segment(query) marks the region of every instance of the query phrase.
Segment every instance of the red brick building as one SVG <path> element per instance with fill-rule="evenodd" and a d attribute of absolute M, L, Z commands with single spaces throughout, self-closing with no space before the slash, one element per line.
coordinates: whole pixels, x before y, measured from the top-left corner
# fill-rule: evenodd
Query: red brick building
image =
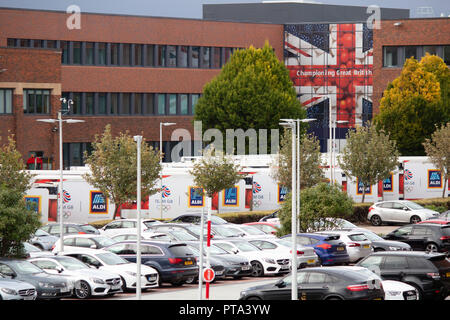
<path fill-rule="evenodd" d="M 0 9 L 0 84 L 0 109 L 0 135 L 4 142 L 9 132 L 15 134 L 19 150 L 26 160 L 33 151 L 44 158 L 44 168 L 58 168 L 58 148 L 59 138 L 55 125 L 36 121 L 37 119 L 56 118 L 61 105 L 59 99 L 65 97 L 74 101 L 72 110 L 67 117 L 85 120 L 85 123 L 63 124 L 64 166 L 83 165 L 82 152 L 89 148 L 96 134 L 102 133 L 106 124 L 111 124 L 114 133 L 129 131 L 130 135 L 142 134 L 154 147 L 159 147 L 159 122 L 171 121 L 177 125 L 163 129 L 163 150 L 167 154 L 171 147 L 170 139 L 172 131 L 177 128 L 187 129 L 193 134 L 192 118 L 196 101 L 202 92 L 203 86 L 215 76 L 234 50 L 251 46 L 261 47 L 268 41 L 281 61 L 283 56 L 283 26 L 270 24 L 218 22 L 189 19 L 162 18 L 81 13 L 80 29 L 69 29 L 66 23 L 70 15 L 62 12 L 9 9 Z"/>

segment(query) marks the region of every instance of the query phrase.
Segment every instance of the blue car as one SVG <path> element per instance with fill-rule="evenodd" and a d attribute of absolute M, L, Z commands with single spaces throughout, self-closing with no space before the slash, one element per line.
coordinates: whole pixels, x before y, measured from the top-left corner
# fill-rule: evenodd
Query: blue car
<path fill-rule="evenodd" d="M 141 264 L 152 267 L 158 271 L 160 283 L 170 283 L 174 286 L 179 286 L 198 275 L 198 267 L 196 262 L 196 258 L 192 251 L 183 243 L 178 243 L 151 241 L 141 241 Z M 119 242 L 104 248 L 102 248 L 114 253 L 131 262 L 136 263 L 137 247 L 137 241 L 128 240 Z"/>
<path fill-rule="evenodd" d="M 339 236 L 333 235 L 329 235 L 310 233 L 297 233 L 297 244 L 306 246 L 313 247 L 320 260 L 321 265 L 327 265 L 348 264 L 350 260 L 349 256 L 347 252 L 345 243 L 339 240 Z M 291 235 L 286 235 L 281 238 L 291 238 Z"/>

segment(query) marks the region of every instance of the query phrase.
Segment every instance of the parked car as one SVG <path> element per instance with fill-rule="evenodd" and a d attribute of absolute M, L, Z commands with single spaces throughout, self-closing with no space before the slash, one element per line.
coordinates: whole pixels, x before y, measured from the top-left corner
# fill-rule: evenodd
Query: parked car
<path fill-rule="evenodd" d="M 119 292 L 122 292 L 122 280 L 118 274 L 103 270 L 94 269 L 83 263 L 79 260 L 73 257 L 67 256 L 53 256 L 49 257 L 42 257 L 27 259 L 32 263 L 43 270 L 48 273 L 74 277 L 77 279 L 77 284 L 74 291 L 75 296 L 80 299 L 85 299 L 94 296 L 101 296 L 112 295 Z"/>
<path fill-rule="evenodd" d="M 446 211 L 441 213 L 435 218 L 441 220 L 445 220 L 450 221 L 450 210 L 448 210 Z"/>
<path fill-rule="evenodd" d="M 334 235 L 340 237 L 335 240 L 340 240 L 345 243 L 347 252 L 349 256 L 349 262 L 352 263 L 356 262 L 373 252 L 371 242 L 363 233 L 356 231 L 339 231 L 334 230 L 330 231 L 326 231 L 316 232 L 319 234 L 330 235 Z"/>
<path fill-rule="evenodd" d="M 197 239 L 199 239 L 201 234 L 200 229 L 201 229 L 200 225 L 196 224 L 188 223 L 166 223 L 162 224 L 154 225 L 144 232 L 155 232 L 167 230 L 182 230 L 188 233 L 193 236 Z M 203 232 L 203 236 L 205 240 L 207 235 L 207 230 L 206 225 Z M 216 237 L 218 236 L 212 233 L 211 232 L 212 237 Z"/>
<path fill-rule="evenodd" d="M 0 300 L 35 300 L 37 296 L 37 291 L 35 287 L 29 283 L 22 281 L 11 279 L 5 278 L 0 272 Z"/>
<path fill-rule="evenodd" d="M 201 222 L 201 217 L 202 213 L 188 213 L 181 215 L 169 221 L 172 222 L 183 223 L 187 223 L 200 224 Z M 212 213 L 211 218 L 211 224 L 228 224 L 228 222 L 222 218 Z M 204 217 L 205 225 L 207 220 L 207 215 L 205 214 L 204 213 Z"/>
<path fill-rule="evenodd" d="M 273 234 L 268 234 L 259 229 L 252 226 L 235 224 L 229 224 L 223 227 L 237 230 L 236 233 L 241 233 L 243 238 L 249 239 L 262 238 L 275 238 L 277 237 Z"/>
<path fill-rule="evenodd" d="M 36 257 L 46 255 L 52 255 L 52 253 L 48 251 L 44 251 L 41 249 L 27 242 L 24 242 L 23 244 L 25 253 L 27 258 L 30 257 Z"/>
<path fill-rule="evenodd" d="M 369 212 L 367 218 L 374 226 L 379 226 L 384 223 L 401 223 L 412 224 L 432 218 L 437 218 L 439 212 L 424 208 L 420 205 L 408 200 L 397 200 L 395 201 L 384 201 L 375 203 L 369 208 Z"/>
<path fill-rule="evenodd" d="M 258 221 L 261 222 L 266 222 L 274 224 L 276 224 L 280 225 L 280 221 L 278 217 L 279 210 L 276 210 L 270 214 L 263 217 Z"/>
<path fill-rule="evenodd" d="M 55 242 L 58 240 L 58 237 L 50 234 L 42 229 L 37 229 L 33 236 L 28 242 L 42 250 L 50 251 Z"/>
<path fill-rule="evenodd" d="M 252 276 L 257 277 L 273 274 L 279 274 L 288 273 L 290 269 L 290 255 L 282 252 L 270 252 L 264 251 L 243 239 L 235 240 L 237 239 L 225 239 L 221 240 L 213 240 L 213 244 L 228 252 L 242 255 L 248 258 L 252 266 Z"/>
<path fill-rule="evenodd" d="M 142 233 L 144 239 L 151 240 L 157 240 L 159 239 L 163 241 L 176 241 L 181 242 L 198 241 L 198 239 L 194 236 L 187 232 L 181 229 L 173 229 L 171 230 L 159 230 L 155 233 L 148 232 Z"/>
<path fill-rule="evenodd" d="M 376 252 L 360 261 L 357 266 L 365 267 L 379 274 L 383 280 L 392 280 L 404 282 L 414 287 L 419 292 L 419 299 L 441 299 L 447 297 L 449 293 L 450 283 L 450 263 L 445 254 L 439 253 L 431 253 L 412 251 L 386 251 L 384 252 Z"/>
<path fill-rule="evenodd" d="M 448 252 L 450 248 L 450 225 L 430 224 L 425 223 L 423 224 L 411 224 L 400 227 L 383 237 L 388 240 L 393 240 L 405 242 L 411 246 L 412 250 L 426 251 L 431 252 Z"/>
<path fill-rule="evenodd" d="M 375 233 L 369 230 L 360 228 L 362 229 L 351 229 L 352 231 L 356 231 L 364 234 L 366 238 L 370 240 L 372 247 L 375 252 L 380 251 L 392 251 L 403 250 L 407 251 L 411 250 L 411 246 L 409 244 L 399 241 L 386 240 Z M 343 229 L 349 231 L 351 230 L 345 229 Z"/>
<path fill-rule="evenodd" d="M 418 291 L 414 287 L 403 282 L 391 280 L 382 280 L 383 289 L 385 293 L 385 300 L 419 300 L 419 295 Z"/>
<path fill-rule="evenodd" d="M 245 235 L 244 232 L 238 229 L 234 228 L 230 228 L 226 225 L 211 225 L 211 232 L 214 237 L 214 239 L 220 239 L 237 238 L 241 238 Z"/>
<path fill-rule="evenodd" d="M 352 266 L 336 266 L 332 267 L 317 267 L 307 268 L 299 270 L 297 274 L 298 296 L 299 300 L 384 300 L 384 293 L 381 278 L 365 268 Z M 291 291 L 292 277 L 291 274 L 273 283 L 251 287 L 240 292 L 240 300 L 287 300 L 291 299 Z"/>
<path fill-rule="evenodd" d="M 185 283 L 189 279 L 198 275 L 198 268 L 195 257 L 192 251 L 188 249 L 187 244 L 144 240 L 146 241 L 141 241 L 141 264 L 152 267 L 158 272 L 160 283 L 170 283 L 174 286 L 179 286 Z M 137 249 L 137 245 L 136 241 L 123 241 L 125 242 L 116 243 L 104 249 L 116 254 L 130 262 L 136 262 Z"/>
<path fill-rule="evenodd" d="M 422 223 L 431 224 L 435 224 L 446 225 L 450 225 L 450 219 L 446 220 L 440 219 L 431 219 L 429 220 L 422 221 L 417 223 L 420 224 L 424 224 Z"/>
<path fill-rule="evenodd" d="M 100 234 L 99 230 L 94 227 L 93 226 L 88 224 L 70 223 L 64 223 L 64 235 L 77 234 Z M 46 225 L 41 227 L 40 229 L 50 234 L 59 238 L 60 234 L 60 224 L 58 223 L 50 223 Z"/>
<path fill-rule="evenodd" d="M 98 230 L 103 235 L 108 236 L 112 236 L 117 234 L 122 233 L 126 230 L 126 231 L 137 232 L 137 219 L 120 219 L 110 222 Z M 141 232 L 146 230 L 153 225 L 157 224 L 161 224 L 162 222 L 152 219 L 141 219 Z"/>
<path fill-rule="evenodd" d="M 101 235 L 82 234 L 80 235 L 74 235 L 64 236 L 64 251 L 71 251 L 80 247 L 85 248 L 96 249 L 100 249 L 113 244 L 117 242 L 108 237 Z M 58 239 L 53 248 L 51 253 L 58 253 L 60 249 L 60 245 L 61 239 Z"/>
<path fill-rule="evenodd" d="M 248 241 L 260 249 L 264 251 L 274 251 L 285 252 L 286 255 L 290 255 L 292 250 L 291 249 L 292 247 L 291 242 L 286 239 L 280 239 L 276 238 L 274 239 L 249 239 Z M 313 248 L 300 245 L 297 245 L 297 260 L 298 268 L 301 268 L 319 265 L 319 261 L 318 257 Z"/>
<path fill-rule="evenodd" d="M 211 256 L 221 260 L 223 265 L 225 268 L 224 272 L 224 276 L 227 277 L 239 278 L 247 276 L 251 276 L 252 272 L 252 267 L 250 263 L 249 259 L 244 256 L 228 252 L 218 247 L 211 243 L 210 248 L 211 252 Z M 194 248 L 199 253 L 199 247 L 200 247 L 198 243 L 189 243 L 188 245 L 191 249 Z M 203 249 L 206 250 L 206 248 Z"/>
<path fill-rule="evenodd" d="M 251 222 L 249 223 L 244 223 L 244 225 L 249 225 L 259 229 L 267 234 L 271 234 L 276 235 L 281 225 L 272 223 L 264 222 Z"/>
<path fill-rule="evenodd" d="M 314 233 L 297 233 L 297 244 L 309 247 L 313 247 L 317 255 L 318 255 L 320 264 L 325 266 L 329 265 L 344 264 L 349 264 L 350 259 L 345 243 L 341 240 L 339 236 L 335 235 L 329 235 Z M 287 235 L 280 238 L 284 239 L 290 239 L 292 235 Z"/>
<path fill-rule="evenodd" d="M 122 281 L 122 289 L 123 291 L 136 289 L 137 283 L 137 265 L 126 260 L 112 252 L 100 249 L 79 248 L 73 251 L 67 252 L 66 251 L 58 253 L 58 255 L 69 256 L 76 258 L 91 267 L 101 270 L 119 274 Z M 155 269 L 145 265 L 141 265 L 141 289 L 145 290 L 152 288 L 157 287 L 159 283 L 158 273 Z"/>
<path fill-rule="evenodd" d="M 16 259 L 0 258 L 0 273 L 3 277 L 26 282 L 35 287 L 37 291 L 37 295 L 36 299 L 58 299 L 72 296 L 74 287 L 74 284 L 63 277 L 55 275 L 50 275 L 28 261 L 24 260 Z"/>

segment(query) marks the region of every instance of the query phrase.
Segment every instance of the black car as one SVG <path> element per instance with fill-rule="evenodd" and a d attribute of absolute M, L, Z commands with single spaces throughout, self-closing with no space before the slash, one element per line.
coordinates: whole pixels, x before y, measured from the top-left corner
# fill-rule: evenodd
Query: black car
<path fill-rule="evenodd" d="M 428 223 L 422 223 L 418 224 L 411 224 L 398 228 L 385 236 L 384 239 L 389 240 L 393 240 L 405 242 L 411 246 L 412 250 L 435 252 L 448 252 L 450 248 L 450 225 L 444 225 Z"/>
<path fill-rule="evenodd" d="M 75 234 L 100 234 L 99 230 L 94 227 L 93 226 L 88 224 L 70 223 L 65 223 L 63 224 L 64 228 L 64 235 Z M 51 235 L 58 237 L 60 236 L 60 224 L 58 223 L 50 223 L 40 228 Z"/>
<path fill-rule="evenodd" d="M 261 222 L 265 222 L 269 219 L 273 219 L 278 218 L 278 214 L 280 210 L 277 210 L 272 213 L 263 217 L 258 221 Z"/>
<path fill-rule="evenodd" d="M 160 283 L 170 283 L 175 286 L 181 285 L 187 281 L 198 275 L 198 268 L 194 254 L 184 243 L 178 243 L 151 241 L 141 241 L 141 263 L 154 268 L 158 271 Z M 137 245 L 137 241 L 123 241 L 104 248 L 102 249 L 115 253 L 128 261 L 136 263 Z"/>
<path fill-rule="evenodd" d="M 63 276 L 53 275 L 47 273 L 30 262 L 24 260 L 16 259 L 0 258 L 0 273 L 3 277 L 26 282 L 31 284 L 36 287 L 37 293 L 37 299 L 59 299 L 72 296 L 74 288 L 73 283 L 69 283 Z"/>
<path fill-rule="evenodd" d="M 360 261 L 357 265 L 367 268 L 379 274 L 383 280 L 392 280 L 404 282 L 416 288 L 419 293 L 419 299 L 430 299 L 428 298 L 438 299 L 445 298 L 449 294 L 450 280 L 450 263 L 445 254 L 439 253 L 432 253 L 413 251 L 389 251 L 373 253 Z"/>
<path fill-rule="evenodd" d="M 350 230 L 357 231 L 363 233 L 366 238 L 372 242 L 372 246 L 375 252 L 380 251 L 395 251 L 399 250 L 410 251 L 412 246 L 404 242 L 384 239 L 378 235 L 371 231 L 366 229 L 358 228 L 349 229 L 345 228 L 340 230 L 348 231 L 352 231 Z"/>
<path fill-rule="evenodd" d="M 298 299 L 305 300 L 384 300 L 384 292 L 382 288 L 381 279 L 375 274 L 365 268 L 352 266 L 334 266 L 332 267 L 315 267 L 298 270 L 297 277 L 298 295 Z M 241 292 L 240 296 L 240 300 L 287 300 L 291 299 L 291 286 L 292 276 L 288 275 L 277 282 L 253 287 L 247 289 Z"/>
<path fill-rule="evenodd" d="M 201 213 L 188 213 L 179 216 L 169 221 L 169 222 L 186 223 L 200 224 L 201 222 Z M 228 222 L 218 216 L 213 214 L 212 216 L 211 214 L 211 224 L 227 224 Z M 207 216 L 205 213 L 204 217 L 205 225 L 207 220 Z"/>

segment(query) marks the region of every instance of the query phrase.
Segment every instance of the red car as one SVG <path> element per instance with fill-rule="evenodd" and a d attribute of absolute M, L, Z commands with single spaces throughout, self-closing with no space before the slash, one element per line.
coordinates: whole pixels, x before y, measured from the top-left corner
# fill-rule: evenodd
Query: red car
<path fill-rule="evenodd" d="M 417 223 L 419 224 L 428 223 L 437 224 L 446 225 L 450 225 L 450 220 L 439 220 L 435 219 L 437 220 L 425 220 Z"/>
<path fill-rule="evenodd" d="M 244 225 L 250 225 L 259 229 L 267 234 L 272 234 L 276 235 L 280 227 L 279 225 L 266 222 L 252 222 L 250 223 L 244 223 Z"/>

